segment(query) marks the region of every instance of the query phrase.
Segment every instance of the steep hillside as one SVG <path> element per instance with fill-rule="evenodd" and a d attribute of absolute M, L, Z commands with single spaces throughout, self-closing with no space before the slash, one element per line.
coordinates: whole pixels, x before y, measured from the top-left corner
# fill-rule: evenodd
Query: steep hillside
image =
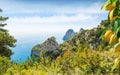
<path fill-rule="evenodd" d="M 90 49 L 94 50 L 98 49 L 96 50 L 103 50 L 101 49 L 106 50 L 110 47 L 106 44 L 108 43 L 103 41 L 102 40 L 100 37 L 101 33 L 103 30 L 104 29 L 111 28 L 111 26 L 108 20 L 103 20 L 102 22 L 101 20 L 100 26 L 99 24 L 96 28 L 84 30 L 85 29 L 80 29 L 80 31 L 71 38 L 59 46 L 59 49 L 63 51 L 67 49 L 68 48 L 69 48 L 74 51 L 77 50 L 75 49 L 81 45 L 85 45 L 89 47 Z"/>
<path fill-rule="evenodd" d="M 61 55 L 65 52 L 69 50 L 74 52 L 75 51 L 76 51 L 79 46 L 83 45 L 91 49 L 92 50 L 109 50 L 109 45 L 108 47 L 107 42 L 102 41 L 102 39 L 100 39 L 101 31 L 102 33 L 103 29 L 107 28 L 111 28 L 111 26 L 108 20 L 103 20 L 102 22 L 101 20 L 100 26 L 99 24 L 96 28 L 84 30 L 85 29 L 81 28 L 80 31 L 72 36 L 68 40 L 63 43 L 59 45 L 58 44 L 55 39 L 55 37 L 48 38 L 45 42 L 40 45 L 40 44 L 37 45 L 33 47 L 32 51 L 31 52 L 32 55 L 38 56 L 41 52 L 41 51 L 45 51 L 50 52 L 46 54 L 50 54 L 53 58 L 55 58 L 59 55 Z"/>

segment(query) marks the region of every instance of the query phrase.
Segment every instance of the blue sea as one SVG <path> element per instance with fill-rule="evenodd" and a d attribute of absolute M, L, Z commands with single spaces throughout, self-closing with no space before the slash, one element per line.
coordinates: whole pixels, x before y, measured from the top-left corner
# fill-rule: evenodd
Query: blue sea
<path fill-rule="evenodd" d="M 29 56 L 30 58 L 31 50 L 33 47 L 34 46 L 37 44 L 41 44 L 42 43 L 48 38 L 52 36 L 56 37 L 56 40 L 59 44 L 63 42 L 63 40 L 62 39 L 65 34 L 66 33 L 51 33 L 53 34 L 47 33 L 49 34 L 45 34 L 33 35 L 28 35 L 20 37 L 19 36 L 15 36 L 15 37 L 17 40 L 16 46 L 13 48 L 11 48 L 14 53 L 11 57 L 11 61 L 20 62 L 20 63 L 26 61 L 28 58 Z"/>

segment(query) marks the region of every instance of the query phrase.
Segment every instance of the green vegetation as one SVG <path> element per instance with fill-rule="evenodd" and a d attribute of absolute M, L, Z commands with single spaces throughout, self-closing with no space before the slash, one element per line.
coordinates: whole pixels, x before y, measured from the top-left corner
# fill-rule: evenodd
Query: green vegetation
<path fill-rule="evenodd" d="M 111 26 L 112 24 L 112 28 L 110 30 L 110 28 L 105 32 L 103 36 L 103 40 L 107 41 L 108 42 L 109 42 L 110 47 L 111 45 L 111 50 L 116 53 L 120 52 L 120 0 L 110 0 L 106 1 L 104 5 L 102 6 L 102 10 L 103 8 L 108 11 L 109 11 L 108 17 L 108 21 L 109 19 Z M 114 60 L 115 62 L 114 63 L 113 70 L 116 69 L 118 69 L 119 70 L 118 74 L 119 72 L 119 75 L 120 75 L 120 62 L 120 57 L 119 57 Z"/>
<path fill-rule="evenodd" d="M 10 47 L 14 47 L 15 45 L 16 40 L 15 40 L 13 36 L 11 36 L 8 32 L 8 30 L 2 28 L 8 24 L 4 23 L 4 20 L 5 22 L 8 18 L 9 17 L 4 17 L 0 16 L 0 56 L 4 56 L 9 57 L 13 54 L 10 48 Z M 0 11 L 1 12 L 2 12 L 1 8 Z"/>
<path fill-rule="evenodd" d="M 117 70 L 112 71 L 112 67 L 114 63 L 113 60 L 117 57 L 118 57 L 120 53 L 113 53 L 109 51 L 97 51 L 91 50 L 86 46 L 81 45 L 81 46 L 78 47 L 76 52 L 71 52 L 69 49 L 63 53 L 63 54 L 59 56 L 54 60 L 51 61 L 49 57 L 40 56 L 37 60 L 32 59 L 34 58 L 29 59 L 25 62 L 21 64 L 19 64 L 12 62 L 13 63 L 8 62 L 9 60 L 4 59 L 6 58 L 1 58 L 7 63 L 2 63 L 2 65 L 8 65 L 4 67 L 1 67 L 1 72 L 5 72 L 2 70 L 6 70 L 7 71 L 3 74 L 6 75 L 109 75 L 117 75 Z"/>
<path fill-rule="evenodd" d="M 110 49 L 116 42 L 119 42 L 118 38 L 119 34 L 118 36 L 120 26 L 119 25 L 119 14 L 116 18 L 115 15 L 113 17 L 109 17 L 109 19 L 107 20 L 102 21 L 99 26 L 90 30 L 84 30 L 77 33 L 71 38 L 58 46 L 57 42 L 56 42 L 54 37 L 49 38 L 44 42 L 41 45 L 39 44 L 35 46 L 34 46 L 32 51 L 36 51 L 37 53 L 42 52 L 36 56 L 38 57 L 33 56 L 24 62 L 20 64 L 19 64 L 15 62 L 11 62 L 5 55 L 1 55 L 0 58 L 0 75 L 116 75 L 120 74 L 120 59 L 118 59 L 118 58 L 120 54 L 119 49 L 120 51 L 120 44 L 118 44 L 118 43 L 114 46 L 113 47 L 117 52 L 110 51 Z M 0 46 L 7 47 L 9 46 L 12 47 L 14 46 L 15 40 L 8 38 L 9 37 L 7 32 L 5 31 L 7 30 L 2 29 L 0 34 L 1 34 L 2 39 L 5 36 L 7 37 L 6 40 L 10 39 L 9 40 L 9 41 L 13 40 L 12 43 L 4 42 L 4 39 L 3 42 L 0 42 L 1 43 Z M 102 7 L 111 12 L 111 10 L 115 8 L 116 10 L 116 5 L 117 7 L 119 3 L 117 4 L 115 3 L 119 0 L 108 0 Z M 49 50 L 53 50 L 52 55 L 50 52 L 50 55 L 45 53 L 44 51 L 48 51 Z M 117 36 L 117 41 L 114 39 L 113 38 L 112 34 L 114 34 L 115 32 L 115 36 Z M 1 18 L 1 21 L 8 19 L 6 18 Z M 1 49 L 5 52 L 9 54 L 7 51 L 3 49 Z M 109 32 L 106 33 L 106 29 L 107 31 L 109 28 Z M 4 26 L 4 24 L 1 24 L 1 27 Z M 114 20 L 117 20 L 115 23 Z M 112 31 L 113 29 L 114 31 L 113 33 Z M 4 54 L 1 52 L 0 52 L 0 53 Z M 9 57 L 11 55 L 7 56 Z M 116 59 L 115 61 L 113 60 Z M 111 37 L 112 35 L 112 39 Z M 103 42 L 102 40 L 103 38 Z M 115 66 L 114 64 L 115 62 Z"/>
<path fill-rule="evenodd" d="M 111 26 L 108 20 L 103 20 L 100 25 L 96 28 L 94 28 L 90 30 L 86 30 L 82 32 L 77 33 L 77 34 L 70 39 L 63 43 L 58 46 L 57 50 L 54 51 L 52 55 L 49 56 L 46 57 L 44 52 L 43 52 L 36 58 L 35 59 L 33 55 L 31 58 L 30 58 L 25 62 L 21 64 L 18 64 L 14 62 L 10 62 L 8 59 L 6 64 L 3 63 L 3 65 L 7 65 L 5 64 L 9 65 L 6 68 L 4 67 L 1 68 L 1 72 L 4 72 L 4 75 L 118 75 L 119 70 L 118 69 L 114 69 L 113 71 L 114 59 L 117 58 L 120 54 L 120 53 L 114 53 L 111 51 L 109 51 L 110 47 L 108 46 L 107 46 L 109 42 L 105 42 L 99 39 L 101 33 L 99 32 L 98 31 L 98 30 L 101 31 L 107 27 L 111 27 Z M 89 43 L 91 43 L 96 44 L 98 41 L 99 43 L 98 45 L 97 43 L 97 48 L 94 50 L 90 48 Z M 44 45 L 43 47 L 45 47 L 44 43 L 45 44 L 48 43 L 51 43 L 47 41 L 55 41 L 55 38 L 52 37 L 48 39 L 41 45 Z M 53 58 L 55 54 L 59 54 L 53 59 L 52 59 Z M 89 38 L 88 33 L 90 33 L 90 37 Z M 91 39 L 93 41 L 87 41 Z M 6 59 L 2 59 L 5 61 L 6 61 Z M 37 48 L 41 50 L 41 49 L 37 47 Z M 51 40 L 49 39 L 54 38 Z M 84 38 L 87 37 L 87 39 Z M 51 56 L 53 57 L 51 59 Z M 40 45 L 35 45 L 38 46 Z M 83 36 L 80 36 L 81 35 Z M 5 71 L 2 71 L 3 70 Z"/>
<path fill-rule="evenodd" d="M 10 62 L 10 60 L 5 57 L 1 57 L 0 60 L 0 65 L 4 65 L 6 66 L 2 66 L 0 72 L 3 75 L 109 75 L 107 74 L 114 75 L 118 75 L 118 69 L 115 69 L 112 71 L 114 63 L 114 59 L 118 57 L 120 54 L 120 53 L 111 53 L 113 52 L 109 51 L 110 47 L 106 45 L 110 42 L 105 42 L 99 39 L 101 33 L 99 32 L 98 31 L 98 30 L 101 31 L 107 27 L 111 27 L 111 26 L 108 20 L 105 20 L 101 22 L 101 24 L 96 28 L 94 28 L 90 30 L 85 30 L 76 34 L 70 39 L 63 43 L 58 46 L 57 50 L 53 51 L 53 53 L 49 56 L 46 57 L 44 52 L 40 52 L 42 53 L 36 58 L 33 56 L 23 63 L 19 64 L 14 62 Z M 52 42 L 53 45 L 53 40 L 55 43 L 55 38 L 53 37 L 49 38 L 41 45 L 44 45 L 43 48 L 47 48 L 45 45 Z M 89 43 L 92 43 L 96 45 L 97 46 L 94 50 L 90 48 Z M 37 46 L 36 51 L 38 50 L 42 51 L 40 45 L 35 45 Z M 97 45 L 95 44 L 98 43 Z M 89 33 L 89 37 L 88 35 Z M 38 48 L 39 46 L 40 48 Z M 54 60 L 53 58 L 54 56 Z M 89 41 L 90 40 L 92 41 Z"/>

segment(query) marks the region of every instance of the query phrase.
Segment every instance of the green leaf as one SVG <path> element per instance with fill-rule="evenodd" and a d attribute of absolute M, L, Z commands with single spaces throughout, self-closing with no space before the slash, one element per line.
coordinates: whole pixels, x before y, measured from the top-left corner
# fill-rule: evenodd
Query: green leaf
<path fill-rule="evenodd" d="M 115 35 L 118 39 L 118 35 L 120 28 L 120 27 L 118 28 L 117 29 L 117 30 L 115 34 Z"/>
<path fill-rule="evenodd" d="M 112 68 L 112 73 L 116 68 L 116 64 L 114 64 Z"/>
<path fill-rule="evenodd" d="M 114 24 L 114 31 L 116 34 L 118 26 L 118 21 L 115 21 Z"/>
<path fill-rule="evenodd" d="M 113 4 L 119 0 L 110 0 L 112 4 Z"/>
<path fill-rule="evenodd" d="M 120 26 L 120 18 L 117 18 L 116 21 L 117 21 L 119 26 Z"/>
<path fill-rule="evenodd" d="M 106 6 L 112 2 L 109 0 L 107 1 L 101 6 L 101 11 L 103 8 L 104 10 Z"/>
<path fill-rule="evenodd" d="M 120 31 L 118 31 L 117 36 L 117 38 L 120 38 Z"/>
<path fill-rule="evenodd" d="M 116 37 L 118 38 L 120 36 L 118 35 L 120 28 L 120 18 L 117 18 L 114 23 L 114 32 Z"/>
<path fill-rule="evenodd" d="M 116 43 L 111 49 L 112 50 L 114 50 L 119 44 L 120 43 Z"/>
<path fill-rule="evenodd" d="M 100 32 L 100 36 L 99 39 L 103 39 L 102 38 L 105 33 L 107 29 L 106 27 L 105 29 L 104 29 Z"/>

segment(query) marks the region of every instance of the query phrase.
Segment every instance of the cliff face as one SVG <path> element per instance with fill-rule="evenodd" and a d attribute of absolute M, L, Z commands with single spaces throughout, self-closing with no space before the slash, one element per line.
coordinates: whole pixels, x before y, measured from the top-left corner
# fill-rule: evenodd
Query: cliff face
<path fill-rule="evenodd" d="M 40 52 L 44 52 L 42 51 L 50 53 L 56 50 L 57 50 L 58 46 L 58 42 L 57 44 L 55 37 L 51 37 L 49 38 L 44 42 L 41 44 L 36 45 L 32 48 L 31 55 L 38 56 L 42 53 Z"/>
<path fill-rule="evenodd" d="M 74 29 L 69 29 L 66 33 L 64 37 L 63 38 L 64 42 L 65 41 L 71 38 L 75 33 L 73 30 Z"/>

